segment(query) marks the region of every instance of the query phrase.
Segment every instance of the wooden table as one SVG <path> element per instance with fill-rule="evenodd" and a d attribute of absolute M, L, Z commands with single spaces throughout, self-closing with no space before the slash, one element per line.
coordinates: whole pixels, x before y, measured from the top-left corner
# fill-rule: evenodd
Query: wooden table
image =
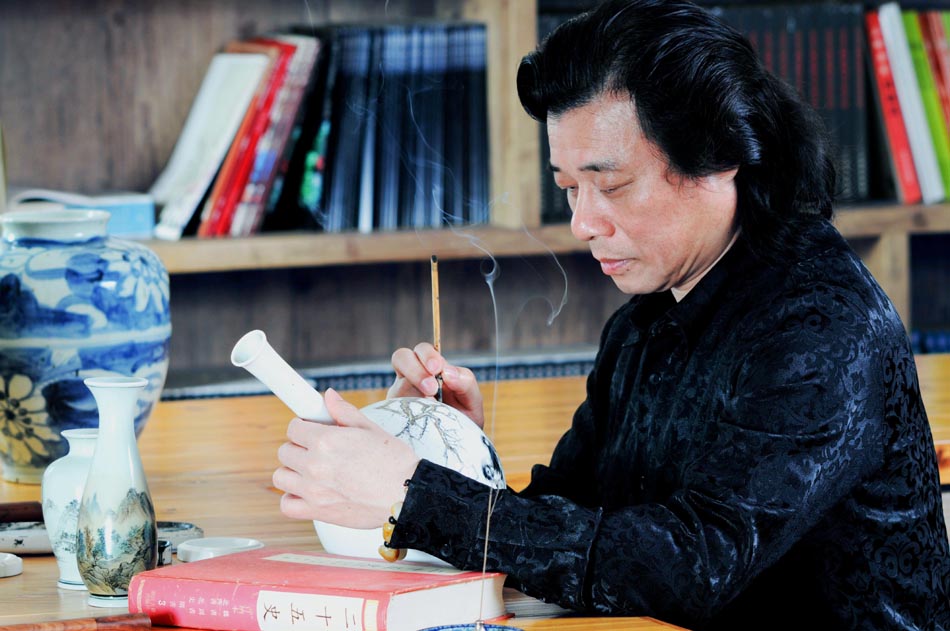
<path fill-rule="evenodd" d="M 311 521 L 288 520 L 279 511 L 279 494 L 271 485 L 271 475 L 277 464 L 276 449 L 284 440 L 286 425 L 292 415 L 274 396 L 248 397 L 167 402 L 159 403 L 140 439 L 140 448 L 158 520 L 192 522 L 202 527 L 206 536 L 244 536 L 256 538 L 273 547 L 307 550 L 320 549 Z M 501 382 L 497 388 L 485 387 L 486 406 L 497 396 L 496 444 L 501 454 L 510 482 L 520 487 L 526 483 L 531 463 L 546 461 L 584 391 L 582 378 Z M 105 615 L 123 610 L 96 609 L 86 605 L 86 593 L 56 589 L 57 568 L 52 555 L 24 556 L 24 572 L 19 576 L 0 580 L 0 625 Z M 517 619 L 507 623 L 532 631 L 589 629 L 594 631 L 674 629 L 678 628 L 647 618 L 560 618 L 556 619 Z M 0 482 L 0 502 L 40 499 L 40 486 Z M 345 392 L 346 399 L 359 406 L 384 398 L 383 390 Z"/>
<path fill-rule="evenodd" d="M 925 405 L 930 422 L 938 460 L 941 486 L 950 486 L 950 354 L 926 354 L 917 356 L 918 375 Z"/>
<path fill-rule="evenodd" d="M 276 449 L 283 441 L 286 424 L 292 415 L 274 396 L 163 402 L 158 405 L 139 442 L 158 520 L 187 521 L 203 527 L 206 536 L 250 536 L 272 546 L 295 549 L 318 549 L 319 545 L 310 522 L 289 520 L 278 511 L 279 495 L 269 482 L 276 463 Z M 489 430 L 501 455 L 509 483 L 518 489 L 527 482 L 531 464 L 547 461 L 556 442 L 570 422 L 572 412 L 585 395 L 583 377 L 498 382 L 484 385 L 486 410 L 496 409 L 494 429 L 489 411 Z M 105 614 L 109 611 L 86 606 L 84 593 L 56 589 L 57 569 L 52 555 L 25 557 L 23 575 L 0 580 L 0 625 Z M 950 484 L 950 355 L 924 355 L 917 358 L 921 384 L 932 427 L 944 484 Z M 647 618 L 559 618 L 550 620 L 520 619 L 510 622 L 530 631 L 589 629 L 595 631 L 667 629 L 676 628 Z M 0 502 L 40 499 L 40 486 L 0 482 Z M 383 398 L 382 390 L 344 392 L 346 399 L 359 406 Z"/>

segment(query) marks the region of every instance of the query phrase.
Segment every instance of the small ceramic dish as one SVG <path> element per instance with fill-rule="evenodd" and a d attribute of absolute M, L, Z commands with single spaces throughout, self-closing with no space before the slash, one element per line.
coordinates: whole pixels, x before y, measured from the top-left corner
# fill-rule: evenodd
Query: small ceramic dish
<path fill-rule="evenodd" d="M 21 574 L 23 569 L 23 562 L 21 558 L 13 554 L 7 553 L 0 553 L 0 578 L 12 577 Z"/>
<path fill-rule="evenodd" d="M 52 554 L 52 547 L 44 522 L 11 522 L 0 524 L 0 552 L 5 552 L 25 554 Z M 157 521 L 158 538 L 170 541 L 174 553 L 177 549 L 177 545 L 183 541 L 203 537 L 203 530 L 194 524 L 183 522 Z"/>
<path fill-rule="evenodd" d="M 52 554 L 52 547 L 45 526 L 43 522 L 11 522 L 0 524 L 0 552 L 23 554 Z"/>
<path fill-rule="evenodd" d="M 209 537 L 184 541 L 179 544 L 177 550 L 177 559 L 182 562 L 191 562 L 264 547 L 263 543 L 255 539 L 236 537 Z"/>
<path fill-rule="evenodd" d="M 204 534 L 202 529 L 194 524 L 185 522 L 169 521 L 157 521 L 158 539 L 169 541 L 172 553 L 177 552 L 178 545 L 185 541 L 202 538 Z"/>

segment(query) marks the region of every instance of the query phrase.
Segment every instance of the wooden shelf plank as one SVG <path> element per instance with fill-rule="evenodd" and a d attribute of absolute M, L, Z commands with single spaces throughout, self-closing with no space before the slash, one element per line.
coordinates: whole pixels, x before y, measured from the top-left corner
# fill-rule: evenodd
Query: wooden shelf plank
<path fill-rule="evenodd" d="M 433 253 L 444 259 L 482 258 L 488 252 L 497 257 L 587 251 L 587 246 L 572 237 L 566 224 L 533 229 L 529 231 L 491 227 L 474 227 L 461 230 L 436 230 L 402 231 L 368 234 L 275 233 L 243 238 L 200 239 L 188 238 L 178 241 L 145 241 L 146 245 L 157 253 L 171 274 L 381 263 L 392 262 L 427 261 Z"/>
<path fill-rule="evenodd" d="M 950 233 L 950 205 L 931 205 L 901 206 L 887 205 L 885 206 L 858 207 L 838 209 L 835 219 L 835 223 L 844 236 L 850 239 L 863 238 L 875 238 L 887 233 L 897 232 L 911 234 Z"/>
<path fill-rule="evenodd" d="M 157 252 L 171 274 L 381 263 L 390 262 L 425 261 L 433 254 L 445 259 L 481 258 L 488 252 L 497 257 L 588 251 L 587 245 L 574 239 L 567 224 L 556 224 L 528 230 L 485 226 L 460 229 L 406 231 L 366 234 L 276 233 L 236 239 L 202 239 L 188 238 L 177 242 L 149 241 L 144 243 Z M 835 223 L 848 239 L 875 239 L 887 234 L 950 233 L 950 206 L 916 206 L 910 207 L 883 206 L 843 209 L 838 212 Z"/>

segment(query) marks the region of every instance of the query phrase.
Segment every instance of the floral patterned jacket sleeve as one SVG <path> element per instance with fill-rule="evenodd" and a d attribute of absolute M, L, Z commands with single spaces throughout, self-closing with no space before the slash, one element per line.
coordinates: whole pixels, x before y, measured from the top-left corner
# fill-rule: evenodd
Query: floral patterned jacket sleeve
<path fill-rule="evenodd" d="M 635 298 L 608 322 L 585 400 L 547 466 L 535 467 L 530 486 L 521 493 L 503 492 L 495 504 L 489 532 L 488 567 L 509 573 L 510 582 L 526 592 L 577 610 L 656 617 L 693 628 L 751 628 L 764 620 L 837 629 L 950 629 L 950 559 L 932 442 L 903 328 L 887 298 L 831 226 L 819 227 L 814 256 L 783 268 L 754 265 L 741 241 L 679 305 L 664 294 Z M 398 546 L 417 547 L 465 568 L 481 568 L 488 494 L 485 488 L 447 469 L 423 461 L 414 477 L 392 542 Z"/>

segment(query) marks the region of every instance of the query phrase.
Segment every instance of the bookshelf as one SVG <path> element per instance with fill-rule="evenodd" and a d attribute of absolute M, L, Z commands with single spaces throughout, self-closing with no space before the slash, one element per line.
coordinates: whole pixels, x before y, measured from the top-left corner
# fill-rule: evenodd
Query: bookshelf
<path fill-rule="evenodd" d="M 562 257 L 572 280 L 570 301 L 554 330 L 541 323 L 518 323 L 503 350 L 596 343 L 604 318 L 625 299 L 589 262 L 586 245 L 574 240 L 567 225 L 541 225 L 538 127 L 523 114 L 514 89 L 517 63 L 536 41 L 537 0 L 213 0 L 197 3 L 186 0 L 98 0 L 93 9 L 63 0 L 42 3 L 0 3 L 0 114 L 4 125 L 10 182 L 18 186 L 39 186 L 91 193 L 147 189 L 168 158 L 211 56 L 230 39 L 292 24 L 424 19 L 484 21 L 488 26 L 488 86 L 492 212 L 490 225 L 459 230 L 425 230 L 370 234 L 266 234 L 249 238 L 149 242 L 172 273 L 172 369 L 224 363 L 229 346 L 243 331 L 255 326 L 268 329 L 292 361 L 324 363 L 339 358 L 386 358 L 393 347 L 428 338 L 426 264 L 431 253 L 458 266 L 457 287 L 443 290 L 443 299 L 460 303 L 455 323 L 443 303 L 444 346 L 451 351 L 490 351 L 494 342 L 489 310 L 484 307 L 485 283 L 472 282 L 484 253 L 470 242 L 472 237 L 499 258 L 542 260 L 552 252 Z M 910 238 L 917 234 L 950 234 L 950 205 L 905 207 L 883 205 L 841 209 L 836 220 L 910 323 Z M 369 334 L 365 320 L 385 308 L 389 321 Z M 516 282 L 532 276 L 533 271 L 515 271 Z M 452 269 L 442 269 L 445 282 L 452 282 Z M 329 296 L 338 309 L 323 309 Z"/>
<path fill-rule="evenodd" d="M 434 250 L 443 259 L 479 258 L 484 253 L 471 242 L 476 240 L 497 256 L 536 256 L 552 252 L 558 254 L 588 251 L 588 246 L 572 237 L 568 224 L 555 224 L 529 229 L 475 226 L 455 231 L 443 230 L 401 231 L 372 234 L 268 233 L 244 239 L 217 239 L 205 241 L 190 239 L 174 242 L 153 240 L 145 243 L 158 253 L 171 274 L 182 274 L 282 268 L 311 267 L 417 261 L 426 260 Z M 839 211 L 835 222 L 841 232 L 866 253 L 869 243 L 918 234 L 950 234 L 950 207 L 940 206 L 887 206 L 843 209 Z M 900 275 L 911 271 L 895 260 L 893 274 Z"/>
<path fill-rule="evenodd" d="M 561 254 L 587 252 L 587 245 L 574 239 L 566 223 L 533 228 L 474 227 L 454 232 L 447 230 L 403 231 L 372 234 L 316 234 L 300 233 L 266 234 L 244 239 L 184 240 L 176 242 L 152 241 L 146 243 L 159 254 L 171 274 L 183 274 L 283 268 L 300 268 L 425 261 L 434 251 L 443 260 L 481 258 L 484 252 L 473 244 L 473 239 L 497 256 L 543 256 L 549 253 Z M 849 208 L 838 211 L 835 224 L 859 252 L 896 304 L 904 319 L 908 321 L 910 298 L 909 237 L 914 234 L 950 234 L 950 208 L 939 206 L 888 206 Z"/>

